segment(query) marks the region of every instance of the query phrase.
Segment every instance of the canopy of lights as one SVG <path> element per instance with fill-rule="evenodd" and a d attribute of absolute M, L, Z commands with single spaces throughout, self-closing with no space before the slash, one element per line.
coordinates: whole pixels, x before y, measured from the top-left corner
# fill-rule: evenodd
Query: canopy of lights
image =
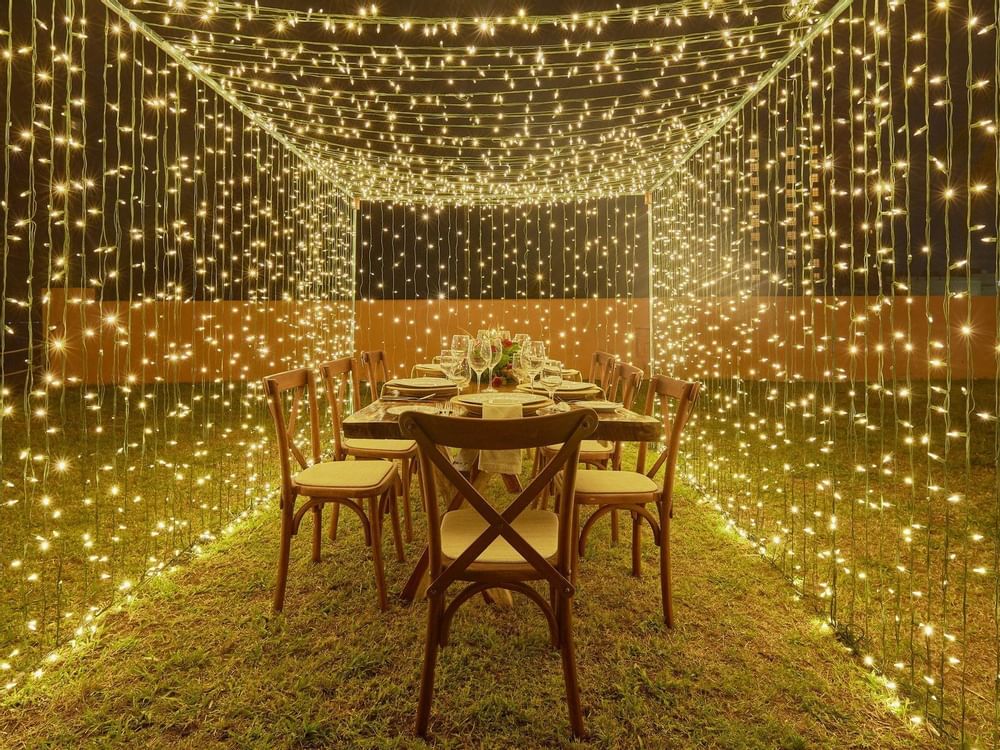
<path fill-rule="evenodd" d="M 297 0 L 29 0 L 8 3 L 0 23 L 4 123 L 0 454 L 0 685 L 11 691 L 39 677 L 97 629 L 100 614 L 268 504 L 277 470 L 258 379 L 263 374 L 372 348 L 385 348 L 399 372 L 437 353 L 443 335 L 493 320 L 547 339 L 557 356 L 580 368 L 596 347 L 653 371 L 702 381 L 704 394 L 685 449 L 684 480 L 752 548 L 772 562 L 894 696 L 901 716 L 957 744 L 986 747 L 1000 742 L 1000 422 L 998 296 L 1000 8 L 987 0 L 820 0 L 537 3 L 475 18 L 465 6 L 394 3 L 309 8 Z"/>

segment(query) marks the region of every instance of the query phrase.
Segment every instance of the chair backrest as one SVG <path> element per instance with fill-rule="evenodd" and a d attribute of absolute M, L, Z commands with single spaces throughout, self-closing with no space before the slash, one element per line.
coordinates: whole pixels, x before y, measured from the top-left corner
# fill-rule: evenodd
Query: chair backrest
<path fill-rule="evenodd" d="M 363 351 L 360 356 L 361 365 L 365 368 L 365 373 L 369 384 L 371 396 L 371 401 L 377 400 L 379 396 L 379 383 L 385 383 L 389 379 L 386 353 L 382 350 Z"/>
<path fill-rule="evenodd" d="M 282 503 L 291 490 L 291 480 L 293 472 L 291 458 L 294 458 L 300 468 L 305 468 L 310 463 L 296 442 L 296 430 L 304 396 L 308 412 L 310 449 L 312 463 L 318 462 L 320 458 L 319 424 L 315 377 L 311 369 L 301 368 L 263 377 L 265 392 L 276 430 L 282 477 Z M 286 401 L 288 408 L 286 417 Z"/>
<path fill-rule="evenodd" d="M 607 398 L 613 401 L 617 400 L 619 392 L 621 393 L 621 402 L 626 409 L 632 409 L 639 392 L 644 374 L 642 369 L 626 363 L 618 363 L 614 368 L 610 386 L 607 391 Z"/>
<path fill-rule="evenodd" d="M 428 522 L 428 546 L 431 582 L 428 591 L 431 595 L 441 594 L 450 583 L 460 578 L 462 574 L 495 539 L 502 537 L 543 577 L 570 595 L 573 591 L 570 576 L 572 537 L 573 497 L 581 441 L 595 431 L 598 421 L 596 413 L 587 408 L 547 416 L 490 420 L 487 428 L 482 419 L 405 412 L 399 420 L 403 434 L 417 442 Z M 489 450 L 535 448 L 562 442 L 562 447 L 540 470 L 523 490 L 502 513 L 496 510 L 468 479 L 456 469 L 441 447 Z M 488 522 L 488 527 L 460 556 L 444 568 L 442 560 L 439 511 L 437 501 L 435 468 L 453 485 L 474 510 Z M 559 509 L 559 536 L 557 561 L 554 567 L 511 527 L 511 523 L 543 491 L 559 471 L 564 471 Z"/>
<path fill-rule="evenodd" d="M 607 391 L 611 383 L 614 368 L 616 362 L 616 358 L 614 354 L 601 351 L 595 351 L 592 357 L 591 368 L 588 378 L 591 383 L 600 383 L 601 388 Z"/>
<path fill-rule="evenodd" d="M 661 467 L 666 467 L 663 482 L 663 497 L 669 509 L 672 499 L 672 494 L 676 464 L 683 430 L 694 408 L 700 389 L 700 383 L 681 380 L 662 375 L 658 375 L 651 378 L 644 406 L 643 413 L 649 415 L 653 413 L 654 406 L 658 404 L 663 419 L 666 444 L 649 471 L 644 472 L 645 456 L 648 445 L 644 442 L 640 444 L 637 461 L 637 471 L 646 473 L 650 478 L 654 477 Z"/>
<path fill-rule="evenodd" d="M 360 396 L 357 372 L 354 361 L 350 356 L 321 363 L 319 369 L 330 411 L 333 432 L 334 454 L 338 460 L 344 458 L 342 427 L 343 418 L 342 409 L 350 396 L 353 411 L 360 409 Z"/>

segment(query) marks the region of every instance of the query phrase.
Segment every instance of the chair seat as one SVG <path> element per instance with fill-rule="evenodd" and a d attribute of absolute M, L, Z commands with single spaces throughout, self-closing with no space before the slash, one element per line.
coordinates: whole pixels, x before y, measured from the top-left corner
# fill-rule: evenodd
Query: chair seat
<path fill-rule="evenodd" d="M 488 521 L 472 509 L 461 509 L 446 513 L 441 520 L 441 553 L 448 559 L 457 559 L 489 525 Z M 526 540 L 542 557 L 550 560 L 556 556 L 558 548 L 558 518 L 556 514 L 546 510 L 525 510 L 511 524 L 514 530 Z M 502 537 L 498 537 L 477 558 L 476 563 L 505 564 L 528 564 L 521 554 Z"/>
<path fill-rule="evenodd" d="M 582 469 L 577 472 L 575 491 L 577 499 L 581 498 L 607 496 L 610 502 L 612 496 L 623 495 L 631 496 L 649 494 L 658 494 L 661 490 L 660 486 L 654 481 L 643 474 L 629 471 L 586 470 Z"/>
<path fill-rule="evenodd" d="M 614 446 L 611 444 L 606 444 L 600 440 L 581 440 L 580 457 L 587 455 L 605 455 L 610 457 L 614 451 Z M 553 444 L 554 445 L 545 446 L 543 450 L 547 453 L 557 453 L 562 447 L 563 443 Z"/>
<path fill-rule="evenodd" d="M 348 438 L 343 440 L 342 444 L 346 450 L 353 452 L 355 451 L 376 454 L 402 454 L 411 453 L 416 450 L 416 444 L 414 440 L 396 439 L 354 439 Z"/>
<path fill-rule="evenodd" d="M 391 484 L 395 477 L 395 466 L 391 461 L 374 460 L 370 461 L 333 461 L 321 462 L 308 467 L 295 475 L 292 480 L 305 495 L 311 490 L 344 490 L 359 496 L 375 494 Z"/>

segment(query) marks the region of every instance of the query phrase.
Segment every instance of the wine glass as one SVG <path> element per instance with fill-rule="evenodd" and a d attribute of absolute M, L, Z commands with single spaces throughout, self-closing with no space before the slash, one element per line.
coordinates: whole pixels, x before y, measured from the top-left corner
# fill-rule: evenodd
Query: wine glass
<path fill-rule="evenodd" d="M 563 382 L 562 363 L 556 360 L 547 359 L 543 361 L 540 374 L 540 383 L 545 389 L 550 400 L 554 400 L 555 394 Z"/>
<path fill-rule="evenodd" d="M 447 371 L 449 365 L 454 364 L 456 357 L 453 350 L 449 349 L 443 349 L 439 355 L 433 359 L 439 364 L 440 364 L 443 370 Z"/>
<path fill-rule="evenodd" d="M 518 348 L 513 353 L 511 357 L 511 365 L 513 374 L 519 383 L 524 383 L 527 378 L 527 371 L 525 361 L 526 353 Z"/>
<path fill-rule="evenodd" d="M 526 358 L 527 368 L 530 380 L 530 387 L 534 388 L 534 380 L 540 373 L 546 357 L 545 343 L 542 341 L 531 341 L 528 345 L 526 352 Z"/>
<path fill-rule="evenodd" d="M 498 392 L 493 386 L 493 382 L 492 373 L 503 357 L 503 339 L 497 335 L 492 335 L 488 340 L 490 347 L 490 364 L 488 386 L 485 392 Z"/>
<path fill-rule="evenodd" d="M 469 361 L 471 368 L 476 374 L 477 387 L 479 385 L 482 374 L 490 365 L 491 355 L 491 349 L 489 339 L 477 338 L 472 341 L 469 353 Z"/>
<path fill-rule="evenodd" d="M 442 355 L 442 366 L 445 372 L 445 377 L 455 385 L 459 393 L 470 385 L 471 377 L 468 358 L 455 350 L 447 350 Z"/>
<path fill-rule="evenodd" d="M 511 337 L 509 329 L 497 328 L 495 333 L 504 341 L 510 341 Z"/>
<path fill-rule="evenodd" d="M 471 340 L 469 336 L 465 334 L 457 334 L 452 336 L 451 347 L 454 350 L 461 350 L 467 353 L 471 345 Z"/>

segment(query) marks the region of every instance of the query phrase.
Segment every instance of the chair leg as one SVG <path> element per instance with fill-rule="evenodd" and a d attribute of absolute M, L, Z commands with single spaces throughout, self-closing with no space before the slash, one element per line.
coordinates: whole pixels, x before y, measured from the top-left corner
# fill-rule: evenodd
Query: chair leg
<path fill-rule="evenodd" d="M 671 575 L 669 535 L 670 521 L 670 512 L 665 510 L 661 504 L 660 511 L 660 537 L 659 544 L 661 591 L 664 621 L 668 628 L 673 628 L 674 621 L 673 617 Z"/>
<path fill-rule="evenodd" d="M 556 627 L 553 641 L 551 645 L 555 649 L 560 649 L 560 637 L 558 624 L 559 622 L 559 604 L 563 598 L 560 591 L 551 581 L 549 584 L 549 605 L 556 623 Z"/>
<path fill-rule="evenodd" d="M 401 472 L 402 490 L 405 518 L 404 518 L 406 537 L 406 542 L 412 542 L 413 536 L 413 527 L 411 506 L 410 493 L 411 477 L 415 459 L 404 458 L 401 462 Z"/>
<path fill-rule="evenodd" d="M 580 551 L 580 505 L 574 501 L 572 516 L 571 547 L 571 553 L 572 557 L 571 562 L 571 581 L 575 587 L 577 581 L 581 558 Z"/>
<path fill-rule="evenodd" d="M 394 489 L 387 490 L 386 499 L 393 529 L 394 543 L 398 562 L 405 562 L 405 555 L 402 536 L 400 526 L 400 519 L 396 493 Z"/>
<path fill-rule="evenodd" d="M 444 597 L 440 595 L 428 598 L 428 614 L 424 661 L 421 674 L 421 680 L 415 729 L 417 735 L 426 738 L 434 687 L 434 678 L 439 647 L 441 617 L 443 613 Z"/>
<path fill-rule="evenodd" d="M 311 560 L 314 564 L 321 562 L 322 524 L 322 505 L 317 505 L 312 510 L 313 522 Z"/>
<path fill-rule="evenodd" d="M 376 585 L 380 609 L 384 611 L 388 605 L 381 546 L 381 523 L 380 500 L 379 496 L 372 496 L 368 498 L 369 512 L 369 523 L 371 527 L 371 546 L 375 571 Z"/>
<path fill-rule="evenodd" d="M 569 715 L 573 738 L 583 738 L 585 734 L 577 674 L 574 643 L 572 629 L 572 597 L 561 596 L 558 611 L 560 647 Z"/>
<path fill-rule="evenodd" d="M 532 501 L 532 509 L 545 509 L 547 505 L 547 499 L 548 487 L 546 486 L 542 493 Z M 533 462 L 530 476 L 533 477 L 537 475 L 540 469 L 541 463 L 541 448 L 536 448 L 534 452 Z"/>
<path fill-rule="evenodd" d="M 274 612 L 281 612 L 283 608 L 288 572 L 290 556 L 290 548 L 292 535 L 291 530 L 291 501 L 285 499 L 281 515 L 280 541 L 277 578 L 275 586 L 273 608 Z"/>
<path fill-rule="evenodd" d="M 611 512 L 611 541 L 612 545 L 618 545 L 620 538 L 619 515 L 617 509 Z"/>
<path fill-rule="evenodd" d="M 641 578 L 641 553 L 642 519 L 638 514 L 632 513 L 632 575 L 637 578 Z"/>
<path fill-rule="evenodd" d="M 338 503 L 333 503 L 331 510 L 331 518 L 328 536 L 331 542 L 336 540 L 339 522 L 340 504 Z"/>

